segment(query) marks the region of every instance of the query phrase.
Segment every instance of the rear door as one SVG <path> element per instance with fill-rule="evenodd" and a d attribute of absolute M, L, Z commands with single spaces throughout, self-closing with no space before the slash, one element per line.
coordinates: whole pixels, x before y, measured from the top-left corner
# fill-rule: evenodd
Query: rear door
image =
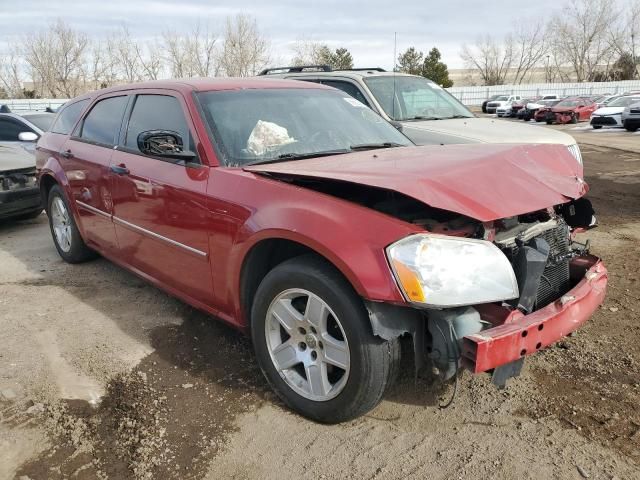
<path fill-rule="evenodd" d="M 122 121 L 129 97 L 120 93 L 115 93 L 97 100 L 75 129 L 70 139 L 66 142 L 60 155 L 71 193 L 71 201 L 75 203 L 87 243 L 96 246 L 101 250 L 115 252 L 118 247 L 114 226 L 111 219 L 113 208 L 111 189 L 110 163 L 112 154 L 117 143 Z"/>
<path fill-rule="evenodd" d="M 209 169 L 198 160 L 186 164 L 181 161 L 145 155 L 138 149 L 137 138 L 143 131 L 168 130 L 181 134 L 186 149 L 195 151 L 196 136 L 184 99 L 177 92 L 157 90 L 137 94 L 132 101 L 128 120 L 123 127 L 120 144 L 112 158 L 112 167 L 120 173 L 113 175 L 114 221 L 122 254 L 128 263 L 162 283 L 206 304 L 212 304 L 212 282 L 209 252 L 207 222 L 209 218 L 206 193 Z"/>

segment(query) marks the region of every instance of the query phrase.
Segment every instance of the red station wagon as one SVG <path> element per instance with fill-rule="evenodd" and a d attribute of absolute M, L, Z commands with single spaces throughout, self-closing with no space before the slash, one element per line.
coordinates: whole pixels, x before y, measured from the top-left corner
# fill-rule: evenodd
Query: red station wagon
<path fill-rule="evenodd" d="M 491 373 L 497 386 L 518 374 L 525 358 L 579 328 L 603 301 L 608 276 L 604 264 L 573 236 L 595 224 L 580 163 L 561 145 L 458 145 L 417 147 L 374 112 L 342 92 L 314 83 L 267 79 L 204 79 L 143 83 L 103 90 L 69 101 L 36 147 L 39 177 L 55 247 L 63 259 L 75 264 L 100 254 L 190 304 L 251 335 L 259 365 L 273 389 L 292 409 L 316 421 L 334 423 L 357 417 L 376 405 L 399 371 L 401 337 L 412 341 L 416 370 L 428 363 L 443 381 L 458 378 L 459 369 Z"/>

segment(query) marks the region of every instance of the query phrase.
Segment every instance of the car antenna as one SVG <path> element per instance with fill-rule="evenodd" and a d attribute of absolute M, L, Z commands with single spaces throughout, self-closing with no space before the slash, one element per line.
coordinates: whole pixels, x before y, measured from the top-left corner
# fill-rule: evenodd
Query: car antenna
<path fill-rule="evenodd" d="M 394 32 L 394 45 L 393 68 L 393 84 L 392 107 L 392 118 L 395 122 L 395 113 L 396 93 L 396 70 L 397 70 L 396 66 L 397 44 L 397 32 Z"/>

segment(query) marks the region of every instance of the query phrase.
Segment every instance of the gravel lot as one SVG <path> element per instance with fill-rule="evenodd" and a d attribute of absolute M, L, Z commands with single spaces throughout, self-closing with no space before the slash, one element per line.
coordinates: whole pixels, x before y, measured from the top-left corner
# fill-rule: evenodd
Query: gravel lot
<path fill-rule="evenodd" d="M 455 401 L 449 409 L 440 410 L 437 403 L 451 394 L 451 387 L 431 386 L 428 378 L 415 381 L 409 371 L 379 406 L 366 417 L 338 426 L 323 426 L 306 421 L 283 408 L 265 384 L 255 364 L 249 342 L 239 334 L 170 297 L 103 259 L 74 267 L 63 263 L 54 250 L 45 215 L 34 221 L 0 225 L 0 479 L 126 478 L 199 479 L 363 478 L 622 479 L 640 478 L 640 279 L 640 154 L 597 146 L 587 139 L 582 146 L 590 192 L 601 226 L 588 233 L 595 253 L 604 257 L 610 270 L 610 289 L 604 306 L 578 334 L 528 360 L 522 375 L 501 392 L 492 387 L 487 376 L 464 375 Z M 611 148 L 628 148 L 613 138 L 619 133 L 602 133 Z M 589 132 L 566 129 L 580 140 Z"/>

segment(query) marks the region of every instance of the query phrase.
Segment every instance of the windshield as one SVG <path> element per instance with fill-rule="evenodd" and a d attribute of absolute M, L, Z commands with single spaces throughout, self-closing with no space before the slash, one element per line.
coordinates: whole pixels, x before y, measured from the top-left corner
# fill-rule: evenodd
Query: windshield
<path fill-rule="evenodd" d="M 640 102 L 640 97 L 620 97 L 609 103 L 608 104 L 609 107 L 626 107 L 638 102 Z"/>
<path fill-rule="evenodd" d="M 563 100 L 556 104 L 557 107 L 575 107 L 579 105 L 583 105 L 588 102 L 587 101 L 583 99 L 565 99 L 567 100 Z"/>
<path fill-rule="evenodd" d="M 48 131 L 50 127 L 55 116 L 54 114 L 46 113 L 38 114 L 25 116 L 24 118 L 30 122 L 43 131 Z"/>
<path fill-rule="evenodd" d="M 432 119 L 468 118 L 473 117 L 472 113 L 457 100 L 437 84 L 421 77 L 397 75 L 398 76 L 379 76 L 364 78 L 365 82 L 378 102 L 389 117 L 396 121 Z"/>
<path fill-rule="evenodd" d="M 363 104 L 342 92 L 322 89 L 253 89 L 205 92 L 197 94 L 207 121 L 211 128 L 227 165 L 236 166 L 282 160 L 293 160 L 315 156 L 331 155 L 369 149 L 412 145 L 411 141 L 385 120 Z"/>

